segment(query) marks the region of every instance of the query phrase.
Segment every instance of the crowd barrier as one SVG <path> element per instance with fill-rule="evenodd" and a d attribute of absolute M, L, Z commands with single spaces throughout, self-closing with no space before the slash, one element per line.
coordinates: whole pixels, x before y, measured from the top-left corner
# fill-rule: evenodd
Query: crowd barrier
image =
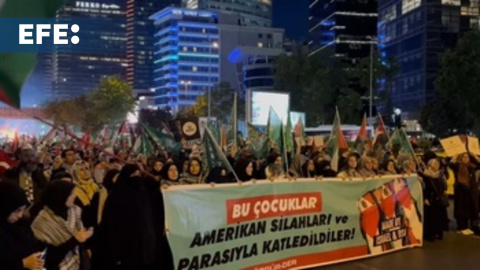
<path fill-rule="evenodd" d="M 422 187 L 416 175 L 409 176 L 386 176 L 379 178 L 342 180 L 338 179 L 308 179 L 268 181 L 254 181 L 238 184 L 180 186 L 167 188 L 164 193 L 167 236 L 174 256 L 175 268 L 179 270 L 194 269 L 228 269 L 261 270 L 302 269 L 375 256 L 398 250 L 422 245 L 423 228 L 422 224 L 423 210 Z"/>

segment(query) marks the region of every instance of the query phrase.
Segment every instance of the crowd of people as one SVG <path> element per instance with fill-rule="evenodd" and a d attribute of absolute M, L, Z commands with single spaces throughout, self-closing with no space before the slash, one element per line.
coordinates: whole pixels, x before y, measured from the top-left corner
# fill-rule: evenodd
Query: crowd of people
<path fill-rule="evenodd" d="M 160 149 L 150 156 L 119 150 L 114 155 L 93 149 L 73 146 L 64 149 L 59 156 L 51 148 L 44 145 L 26 145 L 14 153 L 18 164 L 0 176 L 0 269 L 69 269 L 173 269 L 173 259 L 166 236 L 162 190 L 172 186 L 205 183 L 221 184 L 255 180 L 273 180 L 287 178 L 325 178 L 336 177 L 344 181 L 353 181 L 384 176 L 401 174 L 405 175 L 418 174 L 423 187 L 424 227 L 424 239 L 430 241 L 441 240 L 449 225 L 447 210 L 451 203 L 446 194 L 447 187 L 446 180 L 452 171 L 455 179 L 454 212 L 458 232 L 465 235 L 472 235 L 478 226 L 479 205 L 478 172 L 480 160 L 477 156 L 467 153 L 448 159 L 441 159 L 432 151 L 426 151 L 421 159 L 403 154 L 395 156 L 387 150 L 379 156 L 367 151 L 361 154 L 351 151 L 345 151 L 340 159 L 338 173 L 325 150 L 303 147 L 294 155 L 282 155 L 272 150 L 266 159 L 258 159 L 246 147 L 234 148 L 226 154 L 230 164 L 209 168 L 205 164 L 201 151 L 182 150 L 178 156 Z"/>

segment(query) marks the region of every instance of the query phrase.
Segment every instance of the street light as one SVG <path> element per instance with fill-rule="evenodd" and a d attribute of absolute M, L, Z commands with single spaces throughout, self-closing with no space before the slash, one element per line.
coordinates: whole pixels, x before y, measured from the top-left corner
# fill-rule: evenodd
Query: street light
<path fill-rule="evenodd" d="M 209 123 L 210 122 L 211 112 L 211 92 L 212 88 L 211 81 L 211 66 L 209 66 L 209 73 L 210 73 L 208 77 L 209 79 L 209 86 L 207 90 L 208 92 L 208 113 L 207 117 Z M 212 47 L 215 48 L 219 48 L 219 43 L 215 41 L 212 44 L 211 48 L 210 46 L 210 54 L 212 54 Z M 211 57 L 210 59 L 210 65 L 211 63 Z"/>
<path fill-rule="evenodd" d="M 373 56 L 374 48 L 374 44 L 375 46 L 378 42 L 377 38 L 373 36 L 369 36 L 370 42 L 370 79 L 369 84 L 370 82 L 369 91 L 369 117 L 372 118 L 373 116 L 373 62 L 374 54 Z"/>
<path fill-rule="evenodd" d="M 191 81 L 187 81 L 181 80 L 180 83 L 181 84 L 185 86 L 185 91 L 189 90 L 188 89 L 188 85 L 190 85 L 193 83 Z"/>

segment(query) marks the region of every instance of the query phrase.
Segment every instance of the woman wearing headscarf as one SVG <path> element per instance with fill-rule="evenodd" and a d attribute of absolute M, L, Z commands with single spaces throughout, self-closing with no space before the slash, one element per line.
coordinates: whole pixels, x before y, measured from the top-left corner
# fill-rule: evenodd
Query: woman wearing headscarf
<path fill-rule="evenodd" d="M 153 161 L 152 162 L 152 168 L 150 172 L 154 177 L 156 181 L 160 181 L 161 179 L 161 172 L 163 167 L 165 163 L 164 161 L 158 158 Z"/>
<path fill-rule="evenodd" d="M 224 167 L 220 166 L 216 166 L 218 167 L 215 167 L 211 170 L 210 171 L 206 179 L 206 183 L 212 183 L 223 184 L 235 182 L 235 178 L 232 174 L 228 173 L 228 170 Z"/>
<path fill-rule="evenodd" d="M 452 159 L 450 165 L 454 173 L 455 178 L 454 191 L 454 216 L 456 220 L 458 232 L 464 235 L 471 235 L 475 232 L 471 231 L 478 219 L 479 212 L 478 207 L 478 201 L 479 199 L 478 188 L 475 176 L 476 166 L 471 161 L 471 159 L 468 153 L 464 153 Z"/>
<path fill-rule="evenodd" d="M 355 178 L 362 177 L 358 170 L 358 154 L 354 153 L 349 154 L 346 159 L 346 164 L 344 167 L 337 176 L 341 178 Z"/>
<path fill-rule="evenodd" d="M 367 177 L 365 178 L 372 177 L 373 177 L 377 174 L 373 171 L 372 158 L 367 156 L 363 156 L 361 159 L 360 164 L 360 168 L 361 168 L 359 172 L 360 173 L 362 177 Z"/>
<path fill-rule="evenodd" d="M 234 169 L 235 173 L 240 181 L 244 182 L 252 180 L 254 175 L 254 163 L 251 159 L 241 158 L 239 159 L 238 159 L 234 165 L 233 169 Z"/>
<path fill-rule="evenodd" d="M 97 184 L 94 181 L 92 177 L 89 165 L 87 162 L 81 160 L 74 163 L 71 169 L 72 176 L 76 187 L 74 191 L 77 198 L 76 198 L 75 202 L 82 210 L 82 220 L 85 227 L 95 227 L 98 223 L 98 212 L 100 197 L 101 190 Z M 102 192 L 106 192 L 105 190 Z"/>
<path fill-rule="evenodd" d="M 172 186 L 179 185 L 183 184 L 180 181 L 179 176 L 179 172 L 178 167 L 175 163 L 171 162 L 167 162 L 163 167 L 161 173 L 161 179 L 162 177 L 161 184 L 163 186 Z"/>
<path fill-rule="evenodd" d="M 45 268 L 49 270 L 56 269 L 64 270 L 77 269 L 85 269 L 89 263 L 83 245 L 93 234 L 93 228 L 85 230 L 81 220 L 81 209 L 73 203 L 76 197 L 74 191 L 75 185 L 64 181 L 56 181 L 48 184 L 42 196 L 42 203 L 45 205 L 33 222 L 31 227 L 36 239 L 47 245 L 45 261 Z"/>
<path fill-rule="evenodd" d="M 381 173 L 383 175 L 394 175 L 398 174 L 397 170 L 395 167 L 395 161 L 391 159 L 389 159 L 385 161 L 382 166 Z"/>
<path fill-rule="evenodd" d="M 430 241 L 440 240 L 443 239 L 443 231 L 445 227 L 446 217 L 446 206 L 442 197 L 444 197 L 446 190 L 446 183 L 439 169 L 440 165 L 437 159 L 434 158 L 429 160 L 426 168 L 422 175 L 424 182 L 424 208 L 425 212 L 424 229 L 424 236 L 425 240 Z"/>
<path fill-rule="evenodd" d="M 0 182 L 0 269 L 11 270 L 22 270 L 26 269 L 37 270 L 42 270 L 44 265 L 44 261 L 41 257 L 41 253 L 42 247 L 35 239 L 31 230 L 30 225 L 26 220 L 22 219 L 23 214 L 29 204 L 24 191 L 16 184 L 8 182 Z"/>
<path fill-rule="evenodd" d="M 332 169 L 331 170 L 331 165 L 329 160 L 323 159 L 324 160 L 316 161 L 315 164 L 315 176 L 318 177 L 332 178 L 337 176 L 337 172 Z"/>
<path fill-rule="evenodd" d="M 200 159 L 196 157 L 191 157 L 193 158 L 190 158 L 187 164 L 186 171 L 182 174 L 180 178 L 180 182 L 182 182 L 182 184 L 196 184 L 201 183 L 203 182 L 202 167 L 202 163 Z"/>
<path fill-rule="evenodd" d="M 152 205 L 147 189 L 144 187 L 139 167 L 133 164 L 128 164 L 123 167 L 113 188 L 106 201 L 104 209 L 101 223 L 98 228 L 95 242 L 97 243 L 96 248 L 93 253 L 95 269 L 154 269 L 156 264 L 157 247 L 156 240 L 156 233 Z"/>
<path fill-rule="evenodd" d="M 283 160 L 280 154 L 273 152 L 268 156 L 267 161 L 267 165 L 265 169 L 265 175 L 267 179 L 279 179 L 286 178 L 287 174 L 286 176 L 283 166 Z"/>
<path fill-rule="evenodd" d="M 312 159 L 308 159 L 301 167 L 302 174 L 301 176 L 305 178 L 314 178 L 315 176 L 315 165 L 313 160 Z"/>

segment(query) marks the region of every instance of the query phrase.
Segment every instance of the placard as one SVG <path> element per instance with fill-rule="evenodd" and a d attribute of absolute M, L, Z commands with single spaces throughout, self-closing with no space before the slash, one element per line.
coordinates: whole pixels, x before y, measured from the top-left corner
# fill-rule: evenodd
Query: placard
<path fill-rule="evenodd" d="M 453 136 L 448 138 L 447 138 L 440 141 L 443 148 L 445 152 L 448 156 L 453 157 L 463 153 L 467 153 L 466 146 L 461 140 L 459 136 Z"/>

